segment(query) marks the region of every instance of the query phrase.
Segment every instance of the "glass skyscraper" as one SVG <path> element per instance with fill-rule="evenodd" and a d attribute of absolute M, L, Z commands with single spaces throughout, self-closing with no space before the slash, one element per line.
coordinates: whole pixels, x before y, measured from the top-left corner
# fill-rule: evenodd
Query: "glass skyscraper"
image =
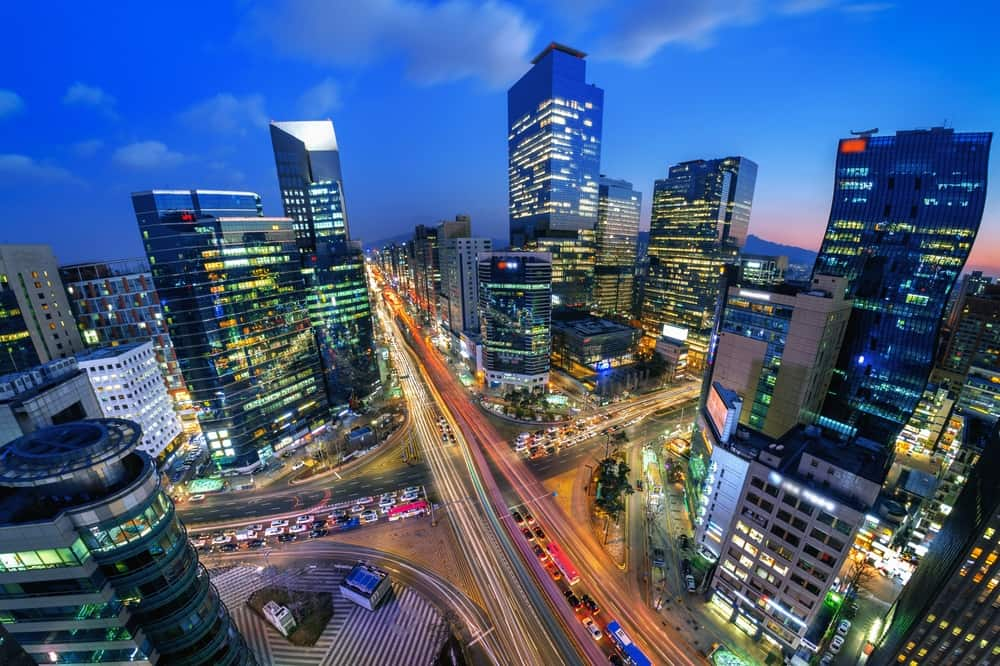
<path fill-rule="evenodd" d="M 155 285 L 174 347 L 213 460 L 223 467 L 248 468 L 266 460 L 276 450 L 304 436 L 327 420 L 329 413 L 315 340 L 310 327 L 305 285 L 291 219 L 261 217 L 260 197 L 254 193 L 206 191 L 160 191 L 133 193 L 132 199 Z"/>
<path fill-rule="evenodd" d="M 350 241 L 338 146 L 332 121 L 305 121 L 271 122 L 270 133 L 285 215 L 292 219 L 308 294 L 309 314 L 322 361 L 325 387 L 331 404 L 341 404 L 368 394 L 376 388 L 378 377 L 374 354 L 374 334 L 364 261 L 360 247 Z"/>
<path fill-rule="evenodd" d="M 985 201 L 991 133 L 958 133 L 945 127 L 927 130 L 901 131 L 892 136 L 857 136 L 839 141 L 833 199 L 829 222 L 813 273 L 845 276 L 854 306 L 820 423 L 849 435 L 856 433 L 888 446 L 912 414 L 924 391 L 937 348 L 938 334 L 946 302 L 968 256 L 980 225 Z"/>
<path fill-rule="evenodd" d="M 720 299 L 720 279 L 724 263 L 734 263 L 747 235 L 758 165 L 744 157 L 727 157 L 721 159 L 689 161 L 672 166 L 666 179 L 656 180 L 654 188 L 649 247 L 649 266 L 645 283 L 641 319 L 647 334 L 654 337 L 662 335 L 685 341 L 689 347 L 688 365 L 695 370 L 703 368 L 707 360 L 711 336 Z"/>
<path fill-rule="evenodd" d="M 510 240 L 512 249 L 539 250 L 552 253 L 553 299 L 565 306 L 588 306 L 592 303 L 595 256 L 594 236 L 598 212 L 598 185 L 602 128 L 603 90 L 585 82 L 585 53 L 552 42 L 532 61 L 533 67 L 508 90 L 508 123 Z"/>
<path fill-rule="evenodd" d="M 637 251 L 637 243 L 641 201 L 642 195 L 627 181 L 608 178 L 602 175 L 599 182 L 599 209 L 596 230 L 596 261 L 594 289 L 594 303 L 598 311 L 605 315 L 631 319 Z"/>

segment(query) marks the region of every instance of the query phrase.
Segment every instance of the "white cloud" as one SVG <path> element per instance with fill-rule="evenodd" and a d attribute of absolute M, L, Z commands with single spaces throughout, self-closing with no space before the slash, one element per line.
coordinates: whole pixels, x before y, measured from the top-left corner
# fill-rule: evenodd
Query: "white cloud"
<path fill-rule="evenodd" d="M 340 98 L 339 87 L 333 79 L 327 78 L 304 92 L 300 98 L 300 106 L 304 116 L 318 118 L 327 116 L 340 107 Z"/>
<path fill-rule="evenodd" d="M 72 146 L 73 151 L 80 157 L 90 157 L 94 155 L 102 149 L 104 145 L 104 141 L 100 139 L 89 139 L 74 143 Z"/>
<path fill-rule="evenodd" d="M 23 99 L 16 93 L 10 90 L 0 89 L 0 118 L 10 115 L 13 115 L 23 110 L 25 106 Z"/>
<path fill-rule="evenodd" d="M 223 92 L 196 104 L 181 114 L 181 119 L 191 126 L 227 134 L 246 134 L 248 126 L 255 127 L 267 127 L 268 117 L 264 109 L 265 101 L 261 94 L 250 94 L 240 97 L 227 92 Z"/>
<path fill-rule="evenodd" d="M 5 178 L 19 178 L 49 182 L 81 183 L 82 181 L 65 168 L 37 162 L 33 158 L 18 154 L 0 154 L 0 173 Z"/>
<path fill-rule="evenodd" d="M 143 169 L 176 166 L 185 160 L 184 156 L 178 152 L 172 151 L 162 142 L 153 140 L 134 143 L 118 148 L 113 155 L 113 160 L 124 166 Z"/>
<path fill-rule="evenodd" d="M 447 0 L 441 3 L 422 0 L 368 0 L 350 3 L 333 3 L 322 0 L 304 0 L 296 3 L 276 3 L 252 13 L 250 30 L 256 38 L 263 37 L 272 41 L 275 47 L 289 55 L 325 65 L 364 65 L 397 54 L 404 56 L 410 78 L 425 85 L 476 77 L 497 88 L 507 85 L 526 70 L 537 28 L 527 21 L 521 10 L 501 0 L 474 3 L 468 0 Z"/>
<path fill-rule="evenodd" d="M 896 4 L 888 2 L 865 2 L 845 5 L 841 8 L 842 12 L 854 14 L 872 14 L 893 9 Z"/>
<path fill-rule="evenodd" d="M 117 102 L 116 98 L 100 88 L 77 81 L 69 87 L 62 100 L 64 104 L 71 105 L 89 106 L 101 111 L 110 117 L 117 117 L 115 106 Z"/>

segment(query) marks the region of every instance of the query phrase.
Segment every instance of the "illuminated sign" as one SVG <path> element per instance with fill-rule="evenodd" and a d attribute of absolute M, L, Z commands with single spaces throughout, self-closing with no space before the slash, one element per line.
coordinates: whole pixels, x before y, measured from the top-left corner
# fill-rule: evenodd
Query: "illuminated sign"
<path fill-rule="evenodd" d="M 758 261 L 747 261 L 745 265 L 749 268 L 760 268 L 762 265 L 762 263 Z"/>
<path fill-rule="evenodd" d="M 687 328 L 679 327 L 667 324 L 664 324 L 662 330 L 662 336 L 683 342 L 687 340 L 689 332 Z"/>
<path fill-rule="evenodd" d="M 501 270 L 513 270 L 518 268 L 518 261 L 508 261 L 502 260 L 498 262 L 497 267 Z"/>
<path fill-rule="evenodd" d="M 769 301 L 772 295 L 766 292 L 741 289 L 739 291 L 739 296 L 752 299 Z"/>
<path fill-rule="evenodd" d="M 705 408 L 712 425 L 721 443 L 727 443 L 735 431 L 737 425 L 741 401 L 736 401 L 732 407 L 727 406 L 716 384 L 713 383 L 708 395 Z"/>
<path fill-rule="evenodd" d="M 600 361 L 596 364 L 596 369 L 599 371 L 604 371 L 610 369 L 611 365 L 610 361 L 605 359 Z"/>
<path fill-rule="evenodd" d="M 195 216 L 191 213 L 182 213 L 180 217 L 181 221 L 183 221 L 190 222 L 195 220 Z"/>
<path fill-rule="evenodd" d="M 840 153 L 856 153 L 865 152 L 867 145 L 867 138 L 854 138 L 852 139 L 844 139 L 840 141 Z"/>

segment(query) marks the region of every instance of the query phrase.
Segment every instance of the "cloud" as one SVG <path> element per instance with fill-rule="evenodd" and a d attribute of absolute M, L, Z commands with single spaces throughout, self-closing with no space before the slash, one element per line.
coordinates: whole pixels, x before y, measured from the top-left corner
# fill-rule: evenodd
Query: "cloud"
<path fill-rule="evenodd" d="M 144 169 L 176 166 L 185 160 L 184 156 L 178 152 L 172 151 L 162 142 L 153 140 L 134 143 L 118 148 L 113 155 L 113 161 L 127 167 Z"/>
<path fill-rule="evenodd" d="M 104 147 L 104 141 L 100 139 L 90 139 L 77 142 L 72 145 L 73 150 L 79 157 L 90 157 L 94 155 Z"/>
<path fill-rule="evenodd" d="M 474 3 L 468 0 L 449 0 L 433 3 L 426 0 L 371 0 L 349 3 L 333 3 L 322 0 L 303 0 L 299 2 L 275 3 L 252 13 L 248 29 L 253 36 L 270 40 L 275 48 L 291 56 L 324 65 L 363 65 L 373 63 L 393 55 L 402 55 L 406 61 L 408 77 L 420 84 L 434 84 L 470 78 L 479 79 L 494 87 L 506 86 L 526 70 L 537 28 L 517 8 L 501 0 Z"/>
<path fill-rule="evenodd" d="M 327 116 L 333 111 L 340 107 L 340 101 L 339 87 L 333 79 L 327 78 L 304 92 L 300 98 L 300 106 L 305 116 L 317 118 Z"/>
<path fill-rule="evenodd" d="M 264 109 L 265 101 L 261 94 L 250 94 L 240 97 L 227 92 L 223 92 L 196 104 L 181 114 L 181 119 L 191 126 L 227 134 L 238 134 L 243 135 L 247 133 L 247 127 L 267 127 L 268 117 Z"/>
<path fill-rule="evenodd" d="M 4 175 L 1 181 L 10 178 L 22 178 L 28 180 L 48 182 L 58 182 L 79 184 L 83 182 L 65 168 L 37 162 L 33 158 L 18 154 L 0 154 L 0 175 Z"/>
<path fill-rule="evenodd" d="M 844 5 L 840 8 L 844 13 L 859 14 L 872 14 L 893 9 L 896 4 L 888 2 L 869 2 L 865 3 L 860 3 Z"/>
<path fill-rule="evenodd" d="M 16 93 L 10 90 L 0 89 L 0 118 L 21 112 L 25 107 L 23 99 Z"/>
<path fill-rule="evenodd" d="M 99 110 L 111 118 L 118 117 L 115 108 L 117 102 L 116 98 L 100 88 L 77 81 L 69 87 L 63 98 L 63 103 L 69 105 L 88 106 Z"/>

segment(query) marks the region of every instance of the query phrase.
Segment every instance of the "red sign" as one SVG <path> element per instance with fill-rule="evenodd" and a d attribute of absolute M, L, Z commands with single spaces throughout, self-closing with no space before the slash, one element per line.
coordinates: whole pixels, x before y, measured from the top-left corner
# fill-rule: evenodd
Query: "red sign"
<path fill-rule="evenodd" d="M 840 141 L 840 153 L 858 153 L 866 151 L 867 142 L 867 138 L 855 138 L 853 139 L 844 139 Z"/>

